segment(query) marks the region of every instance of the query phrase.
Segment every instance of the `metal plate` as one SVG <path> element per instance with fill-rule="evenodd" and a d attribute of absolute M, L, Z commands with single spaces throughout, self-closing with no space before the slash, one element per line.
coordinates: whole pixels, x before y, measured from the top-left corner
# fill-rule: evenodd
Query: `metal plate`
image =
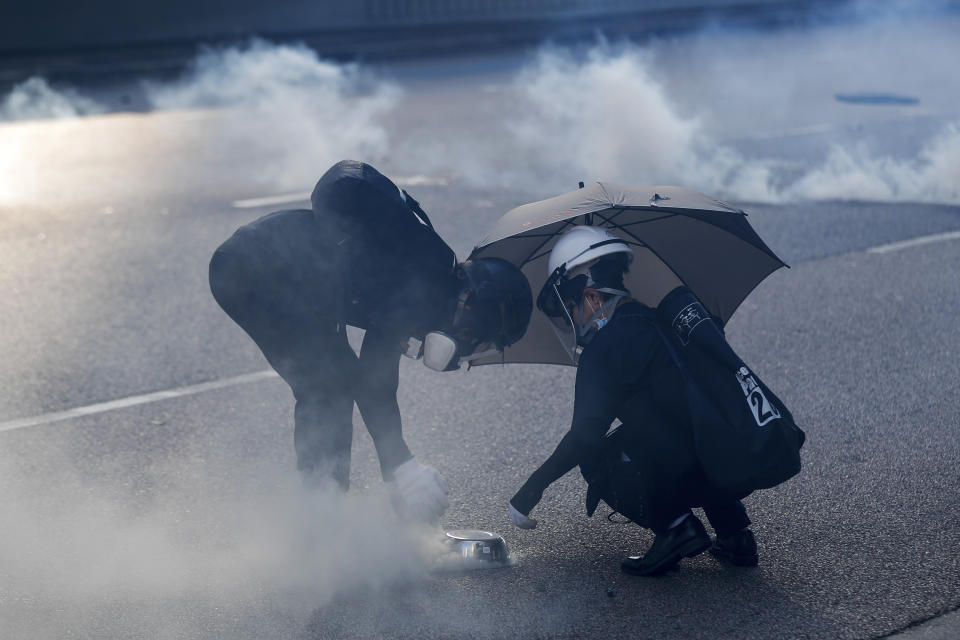
<path fill-rule="evenodd" d="M 509 566 L 512 562 L 508 548 L 502 536 L 493 532 L 478 530 L 454 530 L 445 532 L 444 542 L 450 551 L 444 563 L 448 568 L 467 569 L 479 569 Z"/>

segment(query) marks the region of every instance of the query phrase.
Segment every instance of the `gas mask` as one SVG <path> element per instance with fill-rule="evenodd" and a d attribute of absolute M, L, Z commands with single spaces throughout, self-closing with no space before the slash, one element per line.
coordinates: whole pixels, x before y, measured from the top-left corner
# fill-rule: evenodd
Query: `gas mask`
<path fill-rule="evenodd" d="M 446 333 L 439 331 L 435 331 L 426 334 L 423 347 L 423 361 L 424 365 L 436 371 L 446 371 L 458 368 L 458 346 L 456 341 Z"/>
<path fill-rule="evenodd" d="M 489 349 L 482 349 L 483 345 L 479 345 L 470 353 L 466 355 L 460 355 L 460 347 L 458 341 L 442 331 L 435 331 L 427 334 L 424 341 L 423 350 L 423 364 L 436 371 L 448 371 L 457 370 L 464 362 L 468 363 L 477 359 L 500 353 L 500 350 L 488 343 Z"/>
<path fill-rule="evenodd" d="M 492 325 L 499 325 L 499 317 L 496 311 L 482 307 L 471 309 L 467 302 L 471 295 L 471 290 L 465 290 L 459 295 L 457 307 L 449 331 L 436 330 L 426 334 L 423 347 L 423 361 L 426 366 L 437 371 L 449 371 L 458 369 L 461 364 L 499 352 L 498 348 L 489 341 L 487 328 Z"/>

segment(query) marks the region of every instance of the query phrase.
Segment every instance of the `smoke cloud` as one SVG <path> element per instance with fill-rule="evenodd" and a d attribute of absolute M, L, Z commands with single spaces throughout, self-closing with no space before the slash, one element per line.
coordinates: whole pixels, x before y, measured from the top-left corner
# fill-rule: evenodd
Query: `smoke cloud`
<path fill-rule="evenodd" d="M 346 157 L 365 158 L 373 162 L 385 156 L 389 148 L 389 135 L 383 123 L 384 116 L 395 107 L 400 91 L 396 85 L 374 77 L 370 72 L 355 64 L 340 65 L 320 60 L 316 53 L 303 45 L 274 45 L 262 40 L 254 40 L 244 47 L 210 48 L 200 54 L 181 78 L 173 83 L 145 82 L 144 87 L 148 101 L 157 109 L 221 109 L 224 116 L 206 137 L 206 142 L 217 146 L 226 157 L 237 154 L 256 159 L 262 179 L 282 189 L 312 184 L 323 169 Z"/>
<path fill-rule="evenodd" d="M 104 112 L 107 108 L 71 89 L 56 90 L 44 78 L 33 77 L 14 87 L 11 91 L 0 103 L 0 122 L 43 119 L 56 119 L 69 118 Z"/>
<path fill-rule="evenodd" d="M 35 639 L 77 637 L 132 638 L 285 638 L 301 636 L 313 612 L 336 597 L 362 590 L 373 593 L 423 579 L 439 551 L 439 541 L 422 529 L 398 521 L 381 495 L 305 490 L 293 471 L 247 474 L 212 468 L 210 459 L 194 458 L 156 468 L 146 475 L 159 486 L 138 493 L 137 501 L 125 496 L 132 478 L 113 486 L 76 472 L 65 451 L 55 455 L 47 454 L 43 461 L 0 459 L 0 511 L 3 515 L 3 543 L 0 547 L 0 625 L 5 639 Z M 228 479 L 228 491 L 216 479 Z"/>
<path fill-rule="evenodd" d="M 781 199 L 804 197 L 810 199 L 852 199 L 882 201 L 922 201 L 948 203 L 960 203 L 960 183 L 956 180 L 960 172 L 960 133 L 955 122 L 944 126 L 940 133 L 926 141 L 916 158 L 903 160 L 887 156 L 873 156 L 856 148 L 849 150 L 839 146 L 832 146 L 825 162 L 807 173 L 793 184 Z"/>
<path fill-rule="evenodd" d="M 479 183 L 542 185 L 545 191 L 567 190 L 581 178 L 633 184 L 676 184 L 738 200 L 781 202 L 808 199 L 852 199 L 897 201 L 960 202 L 960 189 L 955 180 L 960 162 L 959 112 L 960 88 L 951 78 L 953 60 L 960 58 L 957 16 L 919 17 L 890 13 L 864 18 L 865 8 L 858 7 L 859 21 L 833 21 L 794 30 L 755 31 L 712 28 L 696 34 L 655 41 L 645 45 L 601 42 L 586 50 L 545 47 L 502 92 L 499 124 L 491 121 L 491 130 L 503 133 L 497 144 L 467 139 L 453 156 L 466 158 L 464 178 Z M 843 93 L 881 97 L 852 104 L 836 99 Z M 909 100 L 882 100 L 892 94 Z"/>
<path fill-rule="evenodd" d="M 237 178 L 278 190 L 308 189 L 325 167 L 345 157 L 365 159 L 394 175 L 455 176 L 463 185 L 513 187 L 545 194 L 566 190 L 580 179 L 643 184 L 675 184 L 742 201 L 783 202 L 814 198 L 960 203 L 955 177 L 960 163 L 960 86 L 954 80 L 953 60 L 960 59 L 959 20 L 942 2 L 902 5 L 855 2 L 800 27 L 759 30 L 710 27 L 696 33 L 651 40 L 644 44 L 601 41 L 591 47 L 544 47 L 495 86 L 460 85 L 438 91 L 436 100 L 405 92 L 381 70 L 327 62 L 303 45 L 274 45 L 258 39 L 245 46 L 204 50 L 178 81 L 143 83 L 148 103 L 158 110 L 217 110 L 197 142 L 211 166 L 246 157 L 257 171 Z M 37 77 L 17 87 L 2 103 L 0 118 L 73 117 L 100 111 L 98 104 L 71 91 L 56 91 Z M 882 101 L 888 95 L 907 99 Z"/>
<path fill-rule="evenodd" d="M 705 191 L 722 191 L 749 199 L 768 199 L 769 166 L 749 163 L 732 148 L 714 145 L 699 116 L 684 116 L 671 101 L 665 86 L 652 75 L 649 52 L 632 47 L 615 52 L 602 43 L 577 60 L 571 52 L 546 49 L 518 78 L 512 88 L 520 105 L 516 112 L 522 115 L 508 122 L 508 128 L 527 161 L 524 165 L 537 171 L 531 178 L 540 183 L 573 184 L 575 176 L 625 183 L 690 185 Z"/>

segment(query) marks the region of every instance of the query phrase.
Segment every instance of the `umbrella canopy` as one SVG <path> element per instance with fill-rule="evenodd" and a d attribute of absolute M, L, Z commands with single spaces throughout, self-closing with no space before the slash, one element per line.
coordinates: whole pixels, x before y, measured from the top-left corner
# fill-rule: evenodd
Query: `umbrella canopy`
<path fill-rule="evenodd" d="M 746 296 L 768 275 L 785 264 L 763 242 L 746 220 L 745 212 L 708 196 L 679 187 L 663 186 L 628 187 L 596 181 L 587 187 L 513 209 L 503 216 L 472 252 L 469 258 L 502 257 L 520 268 L 528 279 L 535 297 L 546 281 L 548 257 L 558 238 L 572 226 L 585 224 L 605 227 L 631 246 L 635 256 L 624 282 L 634 298 L 654 308 L 668 292 L 680 285 L 688 286 L 724 325 Z M 525 337 L 499 354 L 473 361 L 473 365 L 509 362 L 572 364 L 543 313 L 535 310 Z"/>

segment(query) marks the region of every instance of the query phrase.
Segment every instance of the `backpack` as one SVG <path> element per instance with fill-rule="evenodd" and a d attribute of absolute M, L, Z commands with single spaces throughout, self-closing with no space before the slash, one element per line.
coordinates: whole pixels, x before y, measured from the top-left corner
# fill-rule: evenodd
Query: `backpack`
<path fill-rule="evenodd" d="M 667 349 L 683 375 L 692 421 L 696 455 L 709 482 L 718 488 L 734 494 L 743 494 L 781 484 L 798 473 L 801 467 L 800 450 L 805 440 L 805 433 L 798 427 L 786 406 L 741 359 L 727 342 L 719 325 L 687 287 L 679 287 L 667 295 L 656 309 L 656 325 Z"/>

